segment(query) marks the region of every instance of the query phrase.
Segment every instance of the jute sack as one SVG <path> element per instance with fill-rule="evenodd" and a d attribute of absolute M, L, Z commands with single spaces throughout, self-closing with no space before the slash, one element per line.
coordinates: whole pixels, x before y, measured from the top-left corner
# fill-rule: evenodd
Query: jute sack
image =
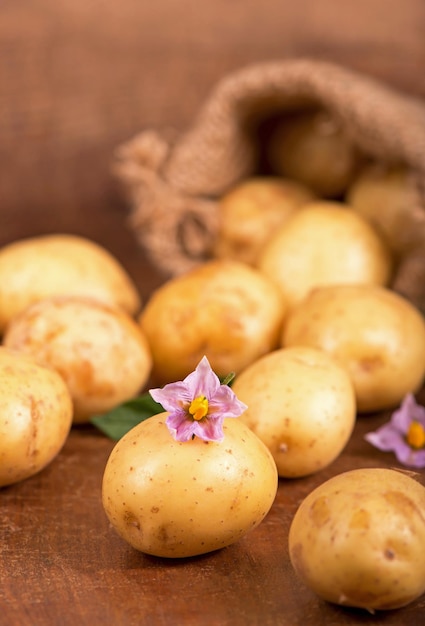
<path fill-rule="evenodd" d="M 425 103 L 395 91 L 371 78 L 334 64 L 308 59 L 298 59 L 255 64 L 227 76 L 215 86 L 190 128 L 179 134 L 153 129 L 145 130 L 117 149 L 114 169 L 124 188 L 131 206 L 130 225 L 154 266 L 167 277 L 182 273 L 211 257 L 212 244 L 218 229 L 218 198 L 239 181 L 256 173 L 261 151 L 261 130 L 269 120 L 316 104 L 336 119 L 354 144 L 366 157 L 379 162 L 405 166 L 411 174 L 412 202 L 401 208 L 400 225 L 392 235 L 394 248 L 401 252 L 391 287 L 425 310 Z M 385 209 L 376 221 L 386 220 Z"/>

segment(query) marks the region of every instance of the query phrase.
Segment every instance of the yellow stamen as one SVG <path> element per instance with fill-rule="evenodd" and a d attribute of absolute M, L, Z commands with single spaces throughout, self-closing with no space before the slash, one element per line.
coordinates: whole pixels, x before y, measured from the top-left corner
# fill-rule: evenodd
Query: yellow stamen
<path fill-rule="evenodd" d="M 409 427 L 407 434 L 407 441 L 409 445 L 413 448 L 419 449 L 425 447 L 425 429 L 422 424 L 416 421 L 412 421 Z"/>
<path fill-rule="evenodd" d="M 194 420 L 199 421 L 207 415 L 208 411 L 208 399 L 204 396 L 199 396 L 196 398 L 194 398 L 189 407 L 189 412 L 193 417 Z"/>

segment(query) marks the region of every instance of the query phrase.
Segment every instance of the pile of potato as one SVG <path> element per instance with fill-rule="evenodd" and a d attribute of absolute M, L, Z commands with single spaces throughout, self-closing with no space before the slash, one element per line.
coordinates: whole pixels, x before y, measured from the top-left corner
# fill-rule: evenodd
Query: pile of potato
<path fill-rule="evenodd" d="M 62 449 L 72 423 L 84 422 L 141 393 L 150 378 L 157 386 L 184 379 L 205 355 L 218 376 L 236 373 L 233 391 L 249 407 L 237 421 L 227 420 L 225 442 L 175 442 L 166 430 L 163 413 L 139 425 L 118 443 L 108 462 L 102 487 L 105 510 L 117 532 L 138 549 L 161 556 L 192 556 L 230 544 L 261 522 L 273 504 L 279 478 L 299 478 L 320 471 L 340 455 L 354 430 L 357 414 L 396 408 L 406 394 L 417 392 L 425 380 L 425 320 L 416 307 L 388 287 L 404 244 L 394 245 L 393 231 L 401 228 L 402 204 L 411 201 L 410 177 L 402 169 L 371 165 L 359 154 L 335 122 L 323 112 L 293 115 L 276 128 L 266 151 L 274 175 L 254 177 L 240 182 L 219 201 L 220 227 L 211 260 L 185 274 L 166 281 L 143 306 L 134 284 L 116 259 L 92 241 L 69 235 L 53 235 L 16 242 L 0 250 L 0 331 L 4 337 L 0 353 L 0 485 L 10 484 L 39 472 Z M 290 555 L 296 571 L 319 595 L 332 602 L 371 609 L 401 607 L 425 591 L 425 569 L 417 567 L 417 578 L 405 578 L 405 571 L 425 549 L 425 489 L 404 474 L 383 469 L 367 478 L 360 474 L 342 475 L 303 502 L 290 530 Z M 388 220 L 377 220 L 374 206 L 385 198 Z M 326 550 L 329 577 L 319 568 Z M 368 554 L 349 569 L 346 565 L 366 550 Z M 400 558 L 406 564 L 396 570 L 393 562 Z M 393 530 L 379 534 L 380 523 Z"/>
<path fill-rule="evenodd" d="M 324 110 L 289 115 L 277 125 L 265 150 L 273 175 L 252 177 L 239 182 L 218 201 L 219 229 L 213 248 L 213 259 L 188 273 L 168 281 L 154 293 L 138 319 L 152 350 L 153 377 L 162 384 L 188 375 L 206 353 L 215 372 L 223 377 L 233 370 L 237 375 L 233 390 L 248 407 L 242 418 L 263 440 L 273 454 L 281 477 L 300 477 L 324 468 L 342 452 L 352 432 L 357 414 L 396 408 L 407 393 L 417 393 L 425 378 L 425 324 L 423 316 L 410 302 L 390 289 L 391 280 L 404 246 L 402 239 L 394 245 L 394 231 L 401 233 L 400 222 L 404 204 L 415 201 L 408 172 L 368 162 L 354 147 L 339 125 Z M 386 199 L 390 224 L 377 218 L 385 212 L 374 208 L 380 195 Z"/>
<path fill-rule="evenodd" d="M 134 317 L 140 307 L 140 298 L 137 289 L 119 262 L 104 248 L 84 238 L 70 235 L 47 235 L 14 242 L 0 249 L 0 331 L 3 337 L 0 352 L 0 366 L 4 390 L 0 395 L 0 487 L 37 473 L 57 455 L 65 442 L 72 423 L 87 422 L 92 415 L 106 412 L 122 402 L 137 395 L 147 382 L 151 370 L 152 360 L 149 345 Z"/>
<path fill-rule="evenodd" d="M 403 218 L 406 206 L 414 206 L 418 199 L 409 174 L 402 168 L 368 163 L 334 121 L 324 111 L 287 117 L 276 129 L 266 150 L 274 177 L 257 177 L 240 183 L 219 202 L 220 228 L 214 251 L 216 258 L 246 262 L 276 285 L 283 299 L 282 329 L 277 347 L 245 368 L 236 379 L 233 389 L 248 406 L 241 419 L 268 445 L 281 477 L 303 476 L 321 469 L 339 456 L 354 429 L 356 414 L 395 408 L 408 393 L 419 391 L 425 377 L 425 324 L 423 316 L 411 303 L 390 289 L 392 275 L 408 243 Z M 420 557 L 425 547 L 425 489 L 410 476 L 393 470 L 365 468 L 341 474 L 319 486 L 302 502 L 293 519 L 288 540 L 291 562 L 300 579 L 323 599 L 338 604 L 365 608 L 370 611 L 403 607 L 425 592 L 425 570 Z"/>
<path fill-rule="evenodd" d="M 401 255 L 406 251 L 403 222 L 406 206 L 415 206 L 417 195 L 410 174 L 401 167 L 373 163 L 359 152 L 338 123 L 324 110 L 289 113 L 277 123 L 264 149 L 271 175 L 254 177 L 237 183 L 219 202 L 219 231 L 213 249 L 216 259 L 229 263 L 241 262 L 275 285 L 282 299 L 281 331 L 273 353 L 245 368 L 234 384 L 238 397 L 250 406 L 242 418 L 267 442 L 284 477 L 304 475 L 313 471 L 313 454 L 306 455 L 304 447 L 310 439 L 321 443 L 325 452 L 314 464 L 319 469 L 333 460 L 346 443 L 353 425 L 352 397 L 347 391 L 345 402 L 335 400 L 333 412 L 328 409 L 323 398 L 315 395 L 312 374 L 300 373 L 294 381 L 296 368 L 287 364 L 301 348 L 319 351 L 331 357 L 334 366 L 342 368 L 348 376 L 355 395 L 354 415 L 396 408 L 407 393 L 419 391 L 425 377 L 425 327 L 423 315 L 407 300 L 390 289 L 391 281 Z M 346 425 L 339 429 L 340 449 L 328 445 L 329 429 L 323 424 L 316 434 L 313 407 L 320 407 L 319 413 Z M 290 419 L 296 413 L 292 398 L 294 387 L 298 393 L 297 408 L 302 417 Z M 289 459 L 298 451 L 302 465 L 290 467 Z M 321 383 L 330 390 L 335 388 L 329 372 Z M 308 423 L 308 434 L 294 431 L 294 421 L 298 431 L 303 419 Z M 299 356 L 306 369 L 307 359 Z"/>

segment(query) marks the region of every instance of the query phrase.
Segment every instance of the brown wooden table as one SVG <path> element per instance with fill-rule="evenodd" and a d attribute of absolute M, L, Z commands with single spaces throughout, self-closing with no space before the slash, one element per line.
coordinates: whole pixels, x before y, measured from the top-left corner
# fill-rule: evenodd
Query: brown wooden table
<path fill-rule="evenodd" d="M 77 233 L 92 238 L 110 249 L 123 263 L 137 283 L 144 300 L 163 279 L 149 266 L 126 223 L 126 208 L 115 187 L 109 169 L 114 147 L 145 127 L 170 125 L 184 129 L 217 79 L 227 72 L 254 61 L 303 55 L 338 61 L 383 79 L 404 90 L 425 97 L 425 4 L 420 0 L 359 0 L 352 2 L 299 0 L 290 4 L 279 1 L 174 0 L 103 2 L 99 0 L 3 0 L 0 6 L 0 245 L 25 236 L 57 231 Z M 387 418 L 382 416 L 360 418 L 348 447 L 333 465 L 313 477 L 280 482 L 276 501 L 265 521 L 236 545 L 202 557 L 173 561 L 154 558 L 135 552 L 116 535 L 106 519 L 100 499 L 102 473 L 113 443 L 89 426 L 74 428 L 62 452 L 48 468 L 33 478 L 0 491 L 0 624 L 6 626 L 181 626 L 339 626 L 360 624 L 418 626 L 423 620 L 425 596 L 403 610 L 370 615 L 366 612 L 339 608 L 321 601 L 296 579 L 288 559 L 287 536 L 291 518 L 305 495 L 328 477 L 353 467 L 394 466 L 394 458 L 374 450 L 362 436 Z"/>
<path fill-rule="evenodd" d="M 394 467 L 393 457 L 376 451 L 361 438 L 366 431 L 377 426 L 382 421 L 381 417 L 359 419 L 352 439 L 341 457 L 329 468 L 309 478 L 280 481 L 276 501 L 264 522 L 239 542 L 225 549 L 199 557 L 177 560 L 154 558 L 135 551 L 118 537 L 107 521 L 101 505 L 100 492 L 103 469 L 113 444 L 90 427 L 75 428 L 57 459 L 40 475 L 0 491 L 1 575 L 0 600 L 1 612 L 0 623 L 9 626 L 93 626 L 110 624 L 115 626 L 159 625 L 252 626 L 336 626 L 366 624 L 399 626 L 420 625 L 425 604 L 425 597 L 400 610 L 371 615 L 364 611 L 340 608 L 323 602 L 297 580 L 289 560 L 287 542 L 288 530 L 295 510 L 310 490 L 334 474 L 356 467 Z M 419 479 L 425 484 L 423 471 Z"/>

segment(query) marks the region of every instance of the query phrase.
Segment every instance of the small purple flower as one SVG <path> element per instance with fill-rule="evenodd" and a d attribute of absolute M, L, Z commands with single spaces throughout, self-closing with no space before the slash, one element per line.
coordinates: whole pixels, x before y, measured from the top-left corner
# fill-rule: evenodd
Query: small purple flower
<path fill-rule="evenodd" d="M 371 432 L 365 435 L 365 439 L 374 446 L 383 451 L 393 451 L 399 462 L 407 466 L 419 468 L 425 467 L 425 407 L 418 404 L 412 394 L 407 394 L 400 407 L 392 415 L 390 421 L 374 432 Z"/>
<path fill-rule="evenodd" d="M 161 388 L 148 390 L 154 400 L 162 405 L 169 414 L 166 423 L 173 437 L 178 441 L 187 442 L 195 436 L 207 441 L 222 441 L 224 437 L 223 428 L 224 419 L 230 417 L 237 417 L 242 414 L 247 407 L 236 396 L 228 385 L 222 384 L 211 368 L 208 359 L 204 356 L 194 371 L 182 381 L 168 384 Z"/>

